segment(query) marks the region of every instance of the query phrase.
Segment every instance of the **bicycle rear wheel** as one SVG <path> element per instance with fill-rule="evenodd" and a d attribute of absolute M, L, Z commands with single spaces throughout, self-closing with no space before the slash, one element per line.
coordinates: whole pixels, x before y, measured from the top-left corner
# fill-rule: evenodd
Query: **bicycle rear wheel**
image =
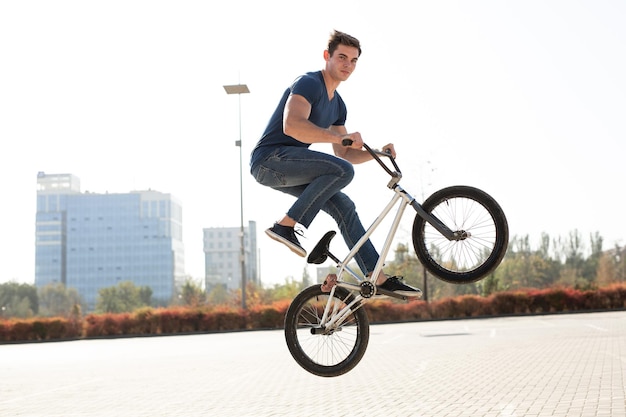
<path fill-rule="evenodd" d="M 331 294 L 322 292 L 320 285 L 315 285 L 305 289 L 294 298 L 286 314 L 285 321 L 285 337 L 290 353 L 299 365 L 312 374 L 325 377 L 339 376 L 353 369 L 362 358 L 366 350 L 369 339 L 369 319 L 364 309 L 354 306 L 345 320 L 337 326 L 330 328 L 322 328 L 321 323 L 324 310 Z M 343 288 L 337 286 L 331 301 L 331 315 L 339 311 L 353 300 L 353 295 Z"/>
<path fill-rule="evenodd" d="M 505 254 L 508 244 L 508 224 L 503 211 L 497 202 L 486 193 L 476 188 L 465 186 L 453 186 L 437 191 L 422 204 L 423 208 L 443 222 L 450 229 L 462 236 L 459 240 L 449 240 L 417 214 L 413 224 L 412 236 L 414 248 L 418 258 L 425 268 L 438 278 L 449 283 L 464 284 L 477 281 L 488 275 L 499 265 Z"/>

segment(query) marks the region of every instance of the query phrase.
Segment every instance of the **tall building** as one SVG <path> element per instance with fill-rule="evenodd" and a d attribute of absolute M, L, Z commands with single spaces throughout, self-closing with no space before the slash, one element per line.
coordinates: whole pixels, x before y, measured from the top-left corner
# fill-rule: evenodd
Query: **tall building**
<path fill-rule="evenodd" d="M 219 228 L 207 228 L 203 229 L 205 261 L 205 282 L 207 291 L 220 284 L 230 290 L 241 287 L 241 265 L 240 258 L 241 250 L 240 227 L 223 227 Z M 256 222 L 249 220 L 248 227 L 244 229 L 244 247 L 246 276 L 247 282 L 259 282 L 256 228 Z"/>
<path fill-rule="evenodd" d="M 71 174 L 47 174 L 40 172 L 37 177 L 36 250 L 35 284 L 39 288 L 51 283 L 63 283 L 68 288 L 75 288 L 87 305 L 89 311 L 95 309 L 99 289 L 114 286 L 125 281 L 131 281 L 137 286 L 149 286 L 152 290 L 152 300 L 161 306 L 170 302 L 175 293 L 175 282 L 184 277 L 184 253 L 182 239 L 182 206 L 173 196 L 152 190 L 105 194 L 91 193 L 81 193 L 79 179 Z"/>

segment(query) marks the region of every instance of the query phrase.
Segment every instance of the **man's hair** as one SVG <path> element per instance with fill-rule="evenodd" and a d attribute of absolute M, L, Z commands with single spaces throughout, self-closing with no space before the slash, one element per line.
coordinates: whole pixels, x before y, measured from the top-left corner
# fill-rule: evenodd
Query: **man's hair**
<path fill-rule="evenodd" d="M 359 40 L 354 37 L 340 31 L 334 30 L 331 34 L 328 44 L 328 51 L 331 57 L 339 45 L 343 45 L 357 48 L 360 57 L 362 50 L 361 49 Z"/>

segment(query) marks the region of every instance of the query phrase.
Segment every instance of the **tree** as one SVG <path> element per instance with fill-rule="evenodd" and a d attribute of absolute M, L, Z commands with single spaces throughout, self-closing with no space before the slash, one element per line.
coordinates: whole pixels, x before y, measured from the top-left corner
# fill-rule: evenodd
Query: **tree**
<path fill-rule="evenodd" d="M 619 282 L 626 282 L 626 247 L 620 247 L 616 244 L 614 252 L 614 260 L 616 268 L 616 280 Z"/>
<path fill-rule="evenodd" d="M 598 261 L 596 273 L 596 282 L 598 286 L 602 286 L 626 281 L 626 248 L 622 248 L 617 244 L 613 249 L 603 252 Z"/>
<path fill-rule="evenodd" d="M 302 283 L 302 287 L 305 288 L 309 287 L 311 284 L 311 279 L 310 275 L 306 266 L 303 268 Z"/>
<path fill-rule="evenodd" d="M 564 264 L 560 271 L 557 284 L 569 287 L 585 289 L 595 285 L 597 271 L 602 252 L 602 239 L 597 232 L 590 236 L 591 255 L 585 258 L 585 248 L 580 234 L 577 229 L 569 233 L 569 238 L 562 243 L 562 254 L 564 254 Z"/>
<path fill-rule="evenodd" d="M 590 235 L 590 243 L 591 253 L 583 263 L 582 268 L 582 275 L 587 281 L 592 282 L 597 279 L 597 272 L 600 260 L 603 254 L 602 248 L 603 244 L 603 240 L 597 231 L 596 233 Z"/>
<path fill-rule="evenodd" d="M 141 306 L 150 306 L 152 303 L 152 296 L 153 292 L 150 286 L 142 286 L 138 288 L 138 295 Z"/>
<path fill-rule="evenodd" d="M 196 306 L 201 305 L 205 303 L 207 299 L 207 295 L 198 283 L 194 281 L 190 278 L 188 278 L 180 289 L 180 301 L 183 305 L 192 306 Z"/>
<path fill-rule="evenodd" d="M 15 282 L 8 282 L 10 283 L 0 284 L 0 316 L 5 317 L 18 317 L 22 318 L 31 317 L 38 314 L 39 306 L 36 286 L 27 284 L 19 284 Z"/>
<path fill-rule="evenodd" d="M 216 284 L 218 285 L 213 286 L 210 290 L 206 296 L 206 300 L 208 304 L 215 305 L 219 305 L 226 304 L 229 299 L 229 293 L 227 289 L 226 285 L 220 284 Z"/>
<path fill-rule="evenodd" d="M 45 316 L 69 316 L 76 305 L 80 306 L 81 304 L 80 296 L 75 288 L 66 288 L 64 284 L 60 283 L 51 283 L 39 289 L 38 293 L 40 309 L 39 310 L 40 315 Z"/>
<path fill-rule="evenodd" d="M 476 286 L 472 284 L 468 285 L 461 285 L 451 284 L 438 279 L 428 272 L 418 260 L 416 255 L 410 253 L 408 244 L 399 243 L 394 252 L 394 261 L 388 264 L 386 268 L 386 273 L 390 275 L 402 276 L 407 284 L 422 289 L 425 293 L 424 300 L 433 300 L 444 297 L 451 297 L 464 294 L 474 294 L 478 291 Z"/>
<path fill-rule="evenodd" d="M 500 285 L 500 281 L 496 273 L 492 272 L 486 277 L 481 281 L 480 286 L 481 290 L 480 292 L 482 296 L 488 296 L 498 291 Z"/>
<path fill-rule="evenodd" d="M 96 306 L 96 312 L 101 313 L 112 313 L 131 312 L 138 308 L 150 305 L 152 289 L 146 286 L 138 287 L 130 281 L 125 281 L 113 287 L 109 287 L 100 289 Z"/>
<path fill-rule="evenodd" d="M 284 284 L 276 284 L 271 288 L 266 290 L 264 297 L 265 302 L 269 304 L 275 301 L 283 300 L 288 299 L 292 299 L 304 288 L 302 283 L 297 281 L 292 278 L 294 277 L 289 277 L 285 279 Z"/>

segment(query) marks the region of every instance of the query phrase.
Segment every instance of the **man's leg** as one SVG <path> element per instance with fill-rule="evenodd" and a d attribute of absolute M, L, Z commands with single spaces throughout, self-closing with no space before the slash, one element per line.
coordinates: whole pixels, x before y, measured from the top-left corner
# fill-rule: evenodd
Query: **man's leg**
<path fill-rule="evenodd" d="M 272 238 L 286 245 L 293 251 L 301 256 L 306 256 L 306 252 L 299 243 L 294 233 L 294 227 L 297 222 L 308 228 L 327 200 L 351 182 L 354 174 L 353 165 L 342 159 L 328 154 L 297 147 L 283 147 L 278 149 L 265 160 L 253 173 L 258 182 L 297 197 L 296 201 L 288 211 L 285 216 L 265 232 Z"/>
<path fill-rule="evenodd" d="M 345 194 L 340 192 L 336 194 L 324 205 L 323 210 L 329 214 L 336 222 L 348 248 L 353 248 L 361 237 L 365 234 L 365 230 L 356 211 L 355 203 Z M 356 254 L 355 259 L 360 269 L 365 275 L 373 271 L 378 260 L 379 255 L 369 238 L 362 246 Z"/>
<path fill-rule="evenodd" d="M 356 211 L 355 205 L 351 199 L 343 193 L 339 192 L 334 196 L 324 205 L 323 210 L 330 214 L 334 218 L 338 225 L 341 233 L 348 247 L 353 248 L 366 232 Z M 376 285 L 386 290 L 409 297 L 421 297 L 421 290 L 402 283 L 400 277 L 388 277 L 381 269 L 376 280 Z M 364 275 L 368 276 L 374 269 L 380 257 L 369 238 L 361 247 L 355 256 L 356 261 Z"/>

